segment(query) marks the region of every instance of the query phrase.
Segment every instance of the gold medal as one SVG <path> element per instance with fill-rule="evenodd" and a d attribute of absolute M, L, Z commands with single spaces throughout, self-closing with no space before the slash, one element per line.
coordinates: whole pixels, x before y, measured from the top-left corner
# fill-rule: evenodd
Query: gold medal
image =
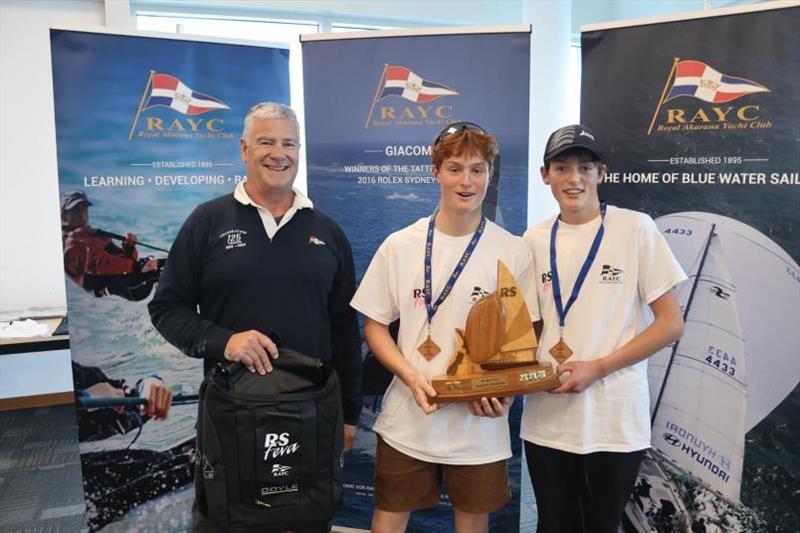
<path fill-rule="evenodd" d="M 429 334 L 426 339 L 417 349 L 423 356 L 428 362 L 442 350 L 438 346 L 432 339 Z"/>
<path fill-rule="evenodd" d="M 560 337 L 558 342 L 548 351 L 559 364 L 563 364 L 572 354 L 573 356 L 573 351 L 569 347 L 563 340 L 563 337 Z"/>

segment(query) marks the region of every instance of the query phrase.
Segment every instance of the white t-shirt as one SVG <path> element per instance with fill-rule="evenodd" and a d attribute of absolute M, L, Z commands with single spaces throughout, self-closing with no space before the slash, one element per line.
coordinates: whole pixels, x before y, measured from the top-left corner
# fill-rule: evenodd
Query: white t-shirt
<path fill-rule="evenodd" d="M 455 328 L 464 328 L 472 302 L 496 290 L 497 276 L 497 259 L 502 260 L 514 275 L 524 292 L 530 285 L 531 254 L 524 241 L 489 221 L 477 246 L 446 300 L 439 307 L 431 324 L 431 336 L 442 351 L 428 362 L 416 349 L 428 335 L 427 316 L 423 295 L 424 277 L 424 256 L 428 218 L 424 218 L 389 236 L 378 249 L 351 303 L 355 309 L 372 319 L 386 325 L 399 318 L 400 326 L 397 345 L 410 366 L 429 379 L 446 373 L 447 365 L 456 348 Z M 425 461 L 442 464 L 486 464 L 511 457 L 509 428 L 506 417 L 492 418 L 473 416 L 465 403 L 444 404 L 430 415 L 425 415 L 416 403 L 410 390 L 396 375 L 385 393 L 382 411 L 373 428 L 388 444 L 409 456 Z M 435 302 L 473 235 L 455 237 L 446 235 L 436 230 L 434 236 L 432 257 L 432 295 Z"/>
<path fill-rule="evenodd" d="M 652 219 L 643 213 L 607 206 L 604 237 L 577 299 L 567 314 L 564 330 L 564 341 L 574 352 L 568 361 L 590 360 L 604 357 L 627 343 L 652 322 L 652 313 L 647 305 L 687 278 Z M 629 452 L 650 447 L 650 427 L 647 361 L 643 360 L 599 380 L 583 392 L 575 394 L 554 394 L 539 392 L 527 395 L 522 419 L 521 436 L 524 440 L 543 446 L 580 454 L 602 451 Z M 523 238 L 533 251 L 535 270 L 534 279 L 539 305 L 530 312 L 535 316 L 539 310 L 544 324 L 536 359 L 558 365 L 548 351 L 559 341 L 559 320 L 553 297 L 550 262 L 550 235 L 554 218 L 526 231 Z M 567 304 L 579 271 L 587 255 L 601 221 L 599 216 L 590 222 L 575 226 L 559 222 L 556 242 L 558 271 L 563 305 Z"/>

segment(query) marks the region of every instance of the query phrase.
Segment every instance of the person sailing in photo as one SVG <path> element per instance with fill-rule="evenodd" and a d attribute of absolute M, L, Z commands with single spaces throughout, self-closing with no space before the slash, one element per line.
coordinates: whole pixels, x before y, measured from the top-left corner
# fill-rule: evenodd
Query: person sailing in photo
<path fill-rule="evenodd" d="M 91 532 L 100 530 L 111 522 L 119 520 L 131 510 L 172 491 L 178 490 L 191 482 L 194 465 L 195 439 L 191 438 L 164 450 L 141 448 L 137 443 L 145 425 L 151 420 L 159 424 L 158 431 L 169 431 L 161 423 L 167 419 L 173 406 L 196 403 L 196 396 L 173 396 L 172 390 L 162 378 L 154 374 L 141 378 L 131 386 L 123 379 L 110 377 L 98 367 L 83 365 L 73 361 L 72 366 L 76 403 L 78 439 L 81 444 L 81 464 L 84 489 L 87 501 L 86 525 Z M 131 438 L 113 439 L 124 435 Z"/>
<path fill-rule="evenodd" d="M 172 404 L 173 394 L 171 390 L 158 375 L 152 375 L 141 379 L 132 387 L 126 384 L 124 379 L 111 379 L 100 368 L 82 365 L 73 361 L 72 366 L 74 387 L 78 405 L 77 416 L 80 442 L 100 440 L 116 435 L 121 435 L 140 428 L 149 420 L 163 420 L 167 418 Z M 140 406 L 131 409 L 123 407 L 107 407 L 85 408 L 81 407 L 83 399 L 111 400 L 121 398 L 140 398 L 148 400 Z"/>
<path fill-rule="evenodd" d="M 139 301 L 148 297 L 152 291 L 153 286 L 158 282 L 164 261 L 149 256 L 140 259 L 136 246 L 138 242 L 137 236 L 130 232 L 123 236 L 114 234 L 93 228 L 89 225 L 89 208 L 92 204 L 84 191 L 70 191 L 62 194 L 61 205 L 62 235 L 65 273 L 79 286 L 98 297 L 110 295 L 115 295 L 131 301 Z M 113 238 L 121 239 L 121 247 L 114 244 Z"/>

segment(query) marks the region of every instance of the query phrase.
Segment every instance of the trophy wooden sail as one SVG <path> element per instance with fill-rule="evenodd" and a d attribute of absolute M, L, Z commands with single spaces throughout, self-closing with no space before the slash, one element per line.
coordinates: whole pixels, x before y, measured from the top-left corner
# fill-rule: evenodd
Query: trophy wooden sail
<path fill-rule="evenodd" d="M 433 378 L 432 384 L 438 395 L 430 400 L 436 403 L 445 403 L 469 401 L 486 397 L 502 397 L 555 388 L 560 382 L 554 375 L 551 363 L 543 364 L 536 361 L 536 340 L 525 300 L 513 276 L 503 262 L 498 260 L 497 291 L 475 302 L 469 312 L 464 330 L 456 329 L 457 348 L 448 365 L 447 373 Z"/>

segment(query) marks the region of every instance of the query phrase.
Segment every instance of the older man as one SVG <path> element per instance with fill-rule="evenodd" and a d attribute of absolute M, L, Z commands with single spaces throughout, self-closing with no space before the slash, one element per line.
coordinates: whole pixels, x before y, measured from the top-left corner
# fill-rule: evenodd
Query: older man
<path fill-rule="evenodd" d="M 354 291 L 354 270 L 350 246 L 340 227 L 293 186 L 298 169 L 299 127 L 294 111 L 279 103 L 262 103 L 252 107 L 245 118 L 240 153 L 247 170 L 247 182 L 239 183 L 234 192 L 199 205 L 184 223 L 172 247 L 157 292 L 149 306 L 153 324 L 166 339 L 191 357 L 203 358 L 206 373 L 216 361 L 240 362 L 253 372 L 267 374 L 272 370 L 271 357 L 277 357 L 276 339 L 284 346 L 329 361 L 341 378 L 345 426 L 345 450 L 351 447 L 360 408 L 360 341 L 355 312 L 348 305 Z"/>

